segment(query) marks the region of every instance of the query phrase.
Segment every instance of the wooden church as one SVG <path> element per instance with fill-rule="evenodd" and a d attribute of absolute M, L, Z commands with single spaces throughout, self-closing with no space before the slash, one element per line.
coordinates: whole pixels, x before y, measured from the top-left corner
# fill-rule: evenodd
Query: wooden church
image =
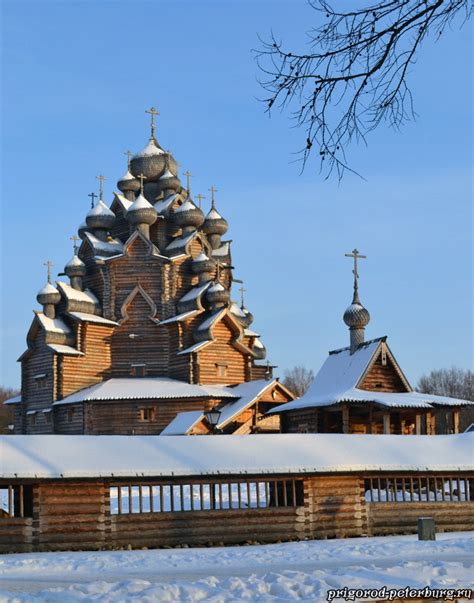
<path fill-rule="evenodd" d="M 472 406 L 474 402 L 447 397 L 421 393 L 414 391 L 389 347 L 386 336 L 368 341 L 364 340 L 365 328 L 370 320 L 369 312 L 360 302 L 358 288 L 358 258 L 365 258 L 356 249 L 345 255 L 354 259 L 354 292 L 352 302 L 344 313 L 343 319 L 350 331 L 350 346 L 330 351 L 328 357 L 308 390 L 301 398 L 286 405 L 269 411 L 270 415 L 281 415 L 281 428 L 283 432 L 294 433 L 396 434 L 403 435 L 434 435 L 438 433 L 447 433 L 459 433 L 459 410 L 463 407 Z M 444 431 L 438 429 L 435 418 L 443 419 Z"/>
<path fill-rule="evenodd" d="M 27 349 L 20 358 L 22 371 L 21 396 L 10 401 L 15 407 L 15 433 L 36 434 L 159 434 L 171 423 L 169 433 L 208 433 L 214 426 L 206 418 L 205 412 L 217 408 L 217 427 L 224 433 L 279 432 L 279 416 L 264 416 L 268 410 L 294 399 L 294 395 L 273 377 L 259 334 L 252 329 L 253 316 L 244 304 L 231 301 L 232 273 L 231 242 L 223 239 L 229 225 L 216 208 L 215 188 L 211 186 L 212 204 L 206 215 L 201 208 L 202 195 L 196 205 L 191 197 L 189 171 L 186 190 L 180 183 L 176 159 L 159 145 L 155 133 L 155 108 L 151 108 L 151 137 L 142 151 L 128 158 L 128 170 L 118 183 L 121 193 L 116 193 L 109 208 L 104 201 L 104 177 L 99 175 L 100 195 L 91 194 L 92 206 L 74 239 L 74 255 L 59 276 L 68 277 L 53 284 L 48 261 L 48 282 L 37 294 L 39 305 L 27 336 Z"/>

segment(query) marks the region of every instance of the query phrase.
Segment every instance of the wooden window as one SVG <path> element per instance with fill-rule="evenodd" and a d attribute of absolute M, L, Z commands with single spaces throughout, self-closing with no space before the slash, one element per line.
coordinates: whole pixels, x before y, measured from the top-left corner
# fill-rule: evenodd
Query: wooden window
<path fill-rule="evenodd" d="M 146 376 L 147 368 L 146 364 L 137 364 L 135 365 L 131 365 L 131 375 L 135 377 L 144 377 Z"/>
<path fill-rule="evenodd" d="M 44 372 L 40 374 L 34 375 L 33 378 L 37 388 L 39 389 L 43 389 L 47 387 L 47 376 Z"/>
<path fill-rule="evenodd" d="M 51 422 L 52 416 L 51 418 L 52 413 L 51 411 L 45 412 L 43 410 L 43 413 L 44 419 L 47 424 L 50 424 Z"/>
<path fill-rule="evenodd" d="M 3 519 L 15 517 L 32 517 L 33 513 L 33 500 L 32 485 L 7 485 L 0 487 L 0 521 Z"/>
<path fill-rule="evenodd" d="M 74 408 L 68 408 L 67 411 L 67 422 L 72 422 L 74 418 L 75 410 Z"/>
<path fill-rule="evenodd" d="M 36 419 L 37 411 L 27 411 L 27 419 L 29 424 L 31 425 L 35 425 L 36 423 Z"/>
<path fill-rule="evenodd" d="M 157 409 L 153 406 L 154 407 L 143 407 L 139 409 L 139 420 L 142 422 L 155 422 L 156 420 Z"/>
<path fill-rule="evenodd" d="M 110 514 L 123 514 L 157 512 L 177 512 L 223 510 L 239 510 L 266 509 L 278 507 L 298 507 L 304 505 L 304 496 L 303 481 L 296 479 L 261 481 L 250 480 L 230 482 L 195 483 L 130 485 L 122 486 L 118 485 L 110 487 Z"/>
<path fill-rule="evenodd" d="M 222 377 L 226 377 L 227 375 L 228 365 L 225 363 L 218 363 L 216 364 L 217 376 Z"/>

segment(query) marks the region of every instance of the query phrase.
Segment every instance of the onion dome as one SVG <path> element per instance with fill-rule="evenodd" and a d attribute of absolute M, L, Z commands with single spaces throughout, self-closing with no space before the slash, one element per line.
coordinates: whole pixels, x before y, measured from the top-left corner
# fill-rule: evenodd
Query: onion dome
<path fill-rule="evenodd" d="M 105 204 L 101 198 L 98 203 L 89 211 L 86 217 L 86 223 L 88 228 L 95 229 L 101 229 L 110 230 L 114 224 L 116 216 Z"/>
<path fill-rule="evenodd" d="M 214 270 L 215 266 L 215 260 L 211 259 L 204 253 L 200 253 L 193 261 L 191 265 L 191 269 L 195 274 L 210 273 Z"/>
<path fill-rule="evenodd" d="M 189 197 L 182 205 L 175 209 L 172 219 L 174 224 L 185 229 L 197 229 L 204 221 L 204 216 L 202 211 L 194 204 Z"/>
<path fill-rule="evenodd" d="M 85 276 L 86 272 L 86 267 L 84 262 L 80 259 L 76 253 L 66 265 L 64 270 L 66 275 L 71 278 L 71 277 L 80 276 L 80 277 Z"/>
<path fill-rule="evenodd" d="M 139 180 L 132 175 L 128 169 L 123 177 L 118 181 L 117 185 L 119 189 L 123 192 L 136 192 L 140 190 L 140 184 Z"/>
<path fill-rule="evenodd" d="M 169 166 L 170 165 L 166 165 L 164 171 L 160 177 L 158 182 L 161 189 L 164 190 L 171 190 L 175 192 L 179 191 L 181 187 L 181 183 L 178 177 L 170 171 Z"/>
<path fill-rule="evenodd" d="M 51 304 L 56 305 L 61 299 L 61 295 L 57 288 L 52 285 L 49 281 L 38 293 L 36 297 L 38 303 L 44 306 Z"/>
<path fill-rule="evenodd" d="M 172 156 L 163 150 L 153 137 L 142 151 L 133 156 L 130 163 L 130 170 L 133 176 L 138 177 L 141 173 L 145 176 L 147 180 L 157 180 L 165 170 L 165 166 L 168 162 L 169 169 L 173 172 L 177 172 L 177 166 L 176 162 Z"/>
<path fill-rule="evenodd" d="M 207 289 L 206 294 L 206 300 L 212 305 L 224 305 L 228 303 L 230 298 L 230 292 L 226 289 L 220 283 L 216 283 Z"/>
<path fill-rule="evenodd" d="M 260 339 L 256 338 L 254 341 L 252 348 L 254 355 L 257 360 L 262 360 L 266 358 L 266 349 L 262 342 L 261 343 Z"/>
<path fill-rule="evenodd" d="M 227 232 L 228 228 L 228 223 L 219 213 L 213 206 L 206 216 L 202 228 L 203 232 L 207 234 L 212 235 L 216 234 L 221 236 Z"/>
<path fill-rule="evenodd" d="M 360 329 L 366 327 L 370 320 L 370 315 L 367 309 L 360 304 L 357 299 L 357 302 L 353 303 L 348 307 L 344 313 L 343 318 L 346 325 L 353 329 Z"/>
<path fill-rule="evenodd" d="M 79 227 L 77 233 L 78 231 L 78 235 L 83 241 L 85 237 L 85 234 L 88 230 L 87 224 L 84 221 Z"/>
<path fill-rule="evenodd" d="M 127 219 L 131 224 L 138 225 L 142 224 L 151 225 L 157 220 L 157 214 L 156 210 L 146 199 L 143 194 L 140 194 L 132 205 L 131 205 L 126 214 Z"/>
<path fill-rule="evenodd" d="M 239 320 L 244 324 L 245 328 L 246 327 L 250 326 L 253 322 L 254 321 L 254 317 L 252 313 L 246 308 L 242 306 L 241 305 L 241 310 L 244 315 L 245 318 Z"/>

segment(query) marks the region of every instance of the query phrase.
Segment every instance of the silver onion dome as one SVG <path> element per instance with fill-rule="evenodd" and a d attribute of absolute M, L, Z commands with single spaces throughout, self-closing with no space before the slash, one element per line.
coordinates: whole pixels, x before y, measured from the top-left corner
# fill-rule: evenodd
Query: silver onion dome
<path fill-rule="evenodd" d="M 138 177 L 141 173 L 145 176 L 147 180 L 157 180 L 164 171 L 167 163 L 172 172 L 177 173 L 178 166 L 174 158 L 163 150 L 153 137 L 142 151 L 133 156 L 130 163 L 130 171 L 133 176 Z"/>
<path fill-rule="evenodd" d="M 38 293 L 36 297 L 38 303 L 42 305 L 57 304 L 61 300 L 61 296 L 57 288 L 52 285 L 49 281 Z"/>
<path fill-rule="evenodd" d="M 230 293 L 224 286 L 219 283 L 214 283 L 206 292 L 206 300 L 212 305 L 225 305 L 229 302 L 230 298 Z"/>
<path fill-rule="evenodd" d="M 132 175 L 128 169 L 123 177 L 118 181 L 117 185 L 119 189 L 123 192 L 138 192 L 140 189 L 140 184 L 139 180 Z"/>
<path fill-rule="evenodd" d="M 86 217 L 86 223 L 88 228 L 95 229 L 101 229 L 110 230 L 114 224 L 116 216 L 105 204 L 101 198 L 98 203 L 89 211 Z"/>
<path fill-rule="evenodd" d="M 370 315 L 367 309 L 361 305 L 358 300 L 350 304 L 345 311 L 343 317 L 345 324 L 349 327 L 353 329 L 358 329 L 366 327 L 370 320 Z"/>
<path fill-rule="evenodd" d="M 79 235 L 80 239 L 84 240 L 85 236 L 85 234 L 88 230 L 87 224 L 84 221 L 79 227 L 77 233 L 78 231 L 78 237 Z"/>
<path fill-rule="evenodd" d="M 181 186 L 181 182 L 177 175 L 173 174 L 170 170 L 168 166 L 166 166 L 164 172 L 160 176 L 158 182 L 159 188 L 162 190 L 170 190 L 176 192 L 180 190 Z"/>
<path fill-rule="evenodd" d="M 204 216 L 202 211 L 194 204 L 189 197 L 183 204 L 176 209 L 172 215 L 172 220 L 175 225 L 187 229 L 197 229 L 204 221 Z"/>
<path fill-rule="evenodd" d="M 254 355 L 257 360 L 262 360 L 266 358 L 266 353 L 267 355 L 266 349 L 262 342 L 261 342 L 259 338 L 256 338 L 252 346 L 252 351 Z"/>
<path fill-rule="evenodd" d="M 216 234 L 221 236 L 227 232 L 228 228 L 228 222 L 221 216 L 217 210 L 213 207 L 208 213 L 205 218 L 202 228 L 203 232 L 209 235 L 213 235 Z"/>
<path fill-rule="evenodd" d="M 85 276 L 86 272 L 86 266 L 84 262 L 75 254 L 71 259 L 66 265 L 64 270 L 66 275 L 69 277 L 81 276 L 79 277 Z"/>
<path fill-rule="evenodd" d="M 156 210 L 146 199 L 143 194 L 140 194 L 135 201 L 129 208 L 126 214 L 126 219 L 133 225 L 143 224 L 150 225 L 154 223 L 157 219 L 157 214 Z"/>

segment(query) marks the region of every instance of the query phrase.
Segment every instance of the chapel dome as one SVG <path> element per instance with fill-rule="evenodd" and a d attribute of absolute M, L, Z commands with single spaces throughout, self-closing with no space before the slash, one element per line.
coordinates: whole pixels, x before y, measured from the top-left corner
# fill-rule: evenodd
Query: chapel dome
<path fill-rule="evenodd" d="M 180 227 L 197 229 L 204 221 L 204 215 L 201 209 L 196 206 L 189 197 L 183 204 L 176 208 L 172 216 L 173 223 Z"/>
<path fill-rule="evenodd" d="M 221 235 L 225 234 L 228 229 L 228 223 L 219 213 L 213 206 L 206 216 L 203 224 L 202 229 L 205 234 L 214 235 L 214 234 Z"/>
<path fill-rule="evenodd" d="M 39 304 L 44 305 L 53 304 L 57 304 L 61 300 L 61 296 L 57 288 L 52 285 L 49 281 L 37 294 L 36 298 Z"/>
<path fill-rule="evenodd" d="M 128 169 L 123 177 L 118 181 L 117 185 L 119 189 L 123 192 L 136 192 L 140 190 L 140 184 L 139 180 L 132 175 Z"/>
<path fill-rule="evenodd" d="M 193 261 L 191 265 L 192 271 L 196 274 L 209 273 L 213 271 L 215 267 L 215 261 L 207 256 L 205 253 L 201 252 Z"/>
<path fill-rule="evenodd" d="M 132 224 L 145 224 L 152 225 L 157 219 L 157 211 L 146 199 L 143 194 L 140 194 L 134 202 L 129 208 L 126 214 L 126 219 Z"/>
<path fill-rule="evenodd" d="M 83 241 L 85 238 L 85 233 L 88 232 L 88 228 L 86 223 L 84 221 L 79 227 L 77 233 L 78 231 L 78 235 Z"/>
<path fill-rule="evenodd" d="M 230 293 L 221 283 L 216 283 L 207 289 L 206 294 L 206 300 L 211 304 L 227 304 L 230 299 Z"/>
<path fill-rule="evenodd" d="M 68 277 L 81 276 L 85 276 L 86 272 L 86 266 L 84 262 L 79 258 L 77 254 L 74 254 L 70 261 L 66 264 L 65 269 L 65 273 Z"/>
<path fill-rule="evenodd" d="M 153 137 L 142 150 L 131 158 L 130 169 L 132 176 L 137 177 L 143 174 L 147 180 L 157 180 L 164 171 L 167 163 L 171 172 L 177 173 L 178 166 L 171 154 L 165 152 L 156 141 Z"/>
<path fill-rule="evenodd" d="M 179 191 L 181 187 L 181 183 L 179 178 L 169 169 L 169 165 L 165 165 L 165 168 L 163 172 L 160 176 L 158 182 L 159 185 L 162 190 L 171 190 L 175 192 Z"/>
<path fill-rule="evenodd" d="M 346 310 L 344 313 L 343 318 L 344 321 L 347 326 L 354 329 L 361 328 L 365 328 L 370 320 L 370 315 L 367 309 L 357 302 L 353 302 Z"/>
<path fill-rule="evenodd" d="M 114 224 L 116 216 L 105 204 L 101 198 L 98 203 L 89 211 L 86 217 L 86 223 L 88 228 L 95 229 L 101 229 L 110 230 Z"/>

